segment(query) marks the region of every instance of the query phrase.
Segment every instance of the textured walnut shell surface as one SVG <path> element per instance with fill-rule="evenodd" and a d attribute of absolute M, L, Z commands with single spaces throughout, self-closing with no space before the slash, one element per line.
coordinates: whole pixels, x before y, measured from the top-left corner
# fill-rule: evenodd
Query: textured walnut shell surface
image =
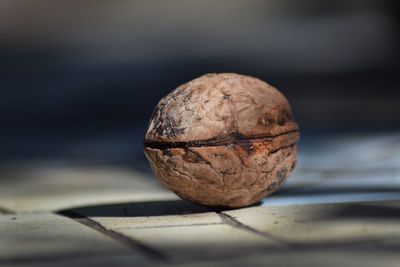
<path fill-rule="evenodd" d="M 145 153 L 155 174 L 163 184 L 181 197 L 190 201 L 211 206 L 239 207 L 252 204 L 278 189 L 294 168 L 296 161 L 296 143 L 299 137 L 298 126 L 293 120 L 290 106 L 287 100 L 279 91 L 262 81 L 252 77 L 230 73 L 208 74 L 182 85 L 161 100 L 153 113 L 145 139 Z"/>
<path fill-rule="evenodd" d="M 185 141 L 206 140 L 218 138 L 234 133 L 248 137 L 270 135 L 275 135 L 297 129 L 297 124 L 293 122 L 291 109 L 287 100 L 278 90 L 258 79 L 247 76 L 229 73 L 221 74 L 207 74 L 182 85 L 161 100 L 158 104 L 152 116 L 149 127 L 145 137 L 146 141 L 174 142 Z"/>

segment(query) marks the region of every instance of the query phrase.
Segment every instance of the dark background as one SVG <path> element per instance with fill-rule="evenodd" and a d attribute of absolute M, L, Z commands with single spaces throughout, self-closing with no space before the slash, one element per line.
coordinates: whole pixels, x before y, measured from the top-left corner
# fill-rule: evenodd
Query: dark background
<path fill-rule="evenodd" d="M 392 131 L 400 129 L 400 97 L 398 67 L 400 56 L 400 15 L 398 1 L 322 1 L 312 0 L 290 1 L 286 0 L 208 1 L 66 1 L 36 1 L 6 0 L 0 3 L 0 160 L 7 163 L 17 160 L 73 160 L 79 162 L 99 162 L 131 164 L 141 170 L 148 170 L 141 149 L 144 134 L 150 114 L 160 98 L 182 83 L 209 72 L 235 72 L 258 77 L 277 87 L 288 97 L 303 133 L 303 140 L 326 134 L 357 133 Z"/>

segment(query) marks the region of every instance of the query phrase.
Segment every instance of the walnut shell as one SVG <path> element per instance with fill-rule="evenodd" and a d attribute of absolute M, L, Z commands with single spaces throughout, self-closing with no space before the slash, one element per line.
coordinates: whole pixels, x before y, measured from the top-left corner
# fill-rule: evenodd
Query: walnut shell
<path fill-rule="evenodd" d="M 267 195 L 277 190 L 290 174 L 296 164 L 296 144 L 299 138 L 298 125 L 294 122 L 290 106 L 285 97 L 275 88 L 256 78 L 232 73 L 222 73 L 220 74 L 207 74 L 182 85 L 161 100 L 154 110 L 144 142 L 144 152 L 150 163 L 154 173 L 163 184 L 182 198 L 193 202 L 209 206 L 228 207 L 240 207 L 255 203 Z"/>

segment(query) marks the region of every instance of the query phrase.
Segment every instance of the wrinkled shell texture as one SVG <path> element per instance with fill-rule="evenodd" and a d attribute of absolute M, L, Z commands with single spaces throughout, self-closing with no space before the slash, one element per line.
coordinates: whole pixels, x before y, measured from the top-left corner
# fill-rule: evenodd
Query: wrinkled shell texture
<path fill-rule="evenodd" d="M 163 184 L 182 198 L 193 202 L 209 206 L 226 207 L 238 207 L 250 205 L 257 202 L 267 195 L 277 190 L 290 174 L 296 164 L 296 143 L 299 138 L 298 126 L 293 120 L 290 105 L 284 96 L 276 89 L 262 81 L 253 77 L 230 73 L 207 74 L 180 86 L 160 101 L 154 111 L 145 138 L 145 153 L 155 174 Z"/>

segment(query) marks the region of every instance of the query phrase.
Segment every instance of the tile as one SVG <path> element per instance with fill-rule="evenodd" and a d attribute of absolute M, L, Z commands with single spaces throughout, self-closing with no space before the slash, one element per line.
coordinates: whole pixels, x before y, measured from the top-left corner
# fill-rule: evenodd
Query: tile
<path fill-rule="evenodd" d="M 28 267 L 67 267 L 71 266 L 100 267 L 116 266 L 123 267 L 138 266 L 149 267 L 153 266 L 176 267 L 206 267 L 210 266 L 229 267 L 255 266 L 253 267 L 278 266 L 318 267 L 321 266 L 333 267 L 342 266 L 367 267 L 374 267 L 378 266 L 387 267 L 397 267 L 400 257 L 394 250 L 392 253 L 366 250 L 352 250 L 347 247 L 343 249 L 318 249 L 302 251 L 276 251 L 272 252 L 264 251 L 255 251 L 249 255 L 232 254 L 223 259 L 213 259 L 201 258 L 181 260 L 155 261 L 147 261 L 139 262 L 130 255 L 112 256 L 99 256 L 83 258 L 74 258 L 57 261 L 44 261 L 4 264 L 1 267 Z"/>
<path fill-rule="evenodd" d="M 21 262 L 50 259 L 55 260 L 60 259 L 98 255 L 123 255 L 127 254 L 135 256 L 138 260 L 144 257 L 138 252 L 92 229 L 70 219 L 58 215 L 50 214 L 26 214 L 22 215 L 0 215 L 0 263 Z"/>
<path fill-rule="evenodd" d="M 354 203 L 364 202 L 379 201 L 393 201 L 400 200 L 400 194 L 396 192 L 370 192 L 344 193 L 339 191 L 335 193 L 329 193 L 319 192 L 318 189 L 312 188 L 307 188 L 286 193 L 278 194 L 264 198 L 261 203 L 261 207 L 270 206 L 283 206 L 294 205 L 292 206 L 311 204 L 315 204 Z"/>
<path fill-rule="evenodd" d="M 360 251 L 349 251 L 346 249 L 325 250 L 317 249 L 315 250 L 269 253 L 255 253 L 254 255 L 243 257 L 234 257 L 221 261 L 206 261 L 180 265 L 173 265 L 177 266 L 206 267 L 209 266 L 232 267 L 252 266 L 256 267 L 275 266 L 317 267 L 321 266 L 328 267 L 346 266 L 363 267 L 374 267 L 378 266 L 389 267 L 397 267 L 400 259 L 399 253 L 375 252 L 375 253 L 368 250 Z"/>
<path fill-rule="evenodd" d="M 303 182 L 303 186 L 296 186 L 290 185 L 290 180 L 287 186 L 283 187 L 271 196 L 263 199 L 263 205 L 291 205 L 310 204 L 363 202 L 380 201 L 400 200 L 400 171 L 379 169 L 375 171 L 351 171 L 347 170 L 324 173 L 320 173 L 320 181 L 310 182 L 309 183 Z M 293 176 L 289 179 L 297 179 L 296 175 Z"/>
<path fill-rule="evenodd" d="M 298 167 L 283 187 L 271 196 L 263 199 L 263 205 L 290 205 L 313 204 L 343 203 L 400 200 L 400 157 L 399 134 L 357 135 L 337 135 L 319 136 L 314 140 L 306 139 L 304 145 L 300 147 Z"/>
<path fill-rule="evenodd" d="M 369 242 L 377 242 L 377 240 L 385 240 L 389 237 L 391 238 L 400 237 L 400 208 L 394 204 L 399 202 L 372 202 L 370 203 L 356 203 L 312 205 L 278 206 L 268 206 L 248 208 L 230 211 L 226 211 L 225 213 L 235 218 L 242 223 L 260 231 L 266 233 L 295 247 L 319 247 L 342 244 Z"/>
<path fill-rule="evenodd" d="M 3 267 L 68 267 L 74 266 L 77 267 L 81 266 L 84 267 L 108 267 L 112 266 L 125 267 L 139 266 L 144 267 L 159 266 L 160 262 L 148 260 L 140 259 L 133 255 L 123 255 L 104 255 L 100 256 L 98 255 L 94 256 L 72 257 L 60 259 L 51 259 L 49 260 L 41 259 L 26 261 L 18 261 L 3 263 L 0 265 Z"/>
<path fill-rule="evenodd" d="M 151 247 L 167 255 L 168 259 L 177 260 L 197 260 L 203 258 L 226 258 L 232 253 L 247 253 L 255 249 L 268 249 L 275 250 L 283 249 L 282 245 L 273 240 L 260 235 L 224 224 L 219 215 L 203 207 L 180 200 L 178 201 L 160 201 L 112 205 L 89 207 L 66 211 L 89 217 L 106 228 L 138 241 L 143 244 Z"/>
<path fill-rule="evenodd" d="M 154 177 L 144 175 L 127 168 L 106 166 L 47 166 L 29 165 L 25 166 L 17 165 L 0 168 L 0 206 L 16 212 L 44 212 L 83 206 L 108 203 L 129 202 L 137 202 L 149 200 L 172 199 L 178 199 L 174 194 L 162 188 L 155 179 Z"/>
<path fill-rule="evenodd" d="M 321 172 L 319 171 L 311 172 L 313 171 L 304 172 L 300 170 L 296 167 L 294 170 L 284 183 L 281 186 L 278 190 L 279 191 L 274 192 L 273 195 L 285 193 L 304 188 L 318 184 L 322 182 L 323 177 L 321 176 Z"/>
<path fill-rule="evenodd" d="M 104 227 L 113 229 L 130 228 L 143 228 L 166 227 L 172 227 L 190 225 L 213 224 L 221 224 L 222 220 L 217 213 L 211 211 L 205 207 L 197 205 L 181 200 L 172 200 L 168 201 L 146 201 L 135 203 L 125 203 L 89 206 L 63 211 L 71 214 L 78 214 L 82 216 L 88 217 L 102 224 Z"/>
<path fill-rule="evenodd" d="M 139 229 L 144 228 L 163 228 L 184 226 L 209 225 L 222 224 L 220 217 L 216 213 L 210 212 L 205 213 L 192 214 L 178 215 L 168 215 L 164 216 L 144 217 L 123 218 L 97 217 L 93 219 L 100 223 L 105 227 L 110 228 L 117 230 L 122 229 L 130 229 L 135 228 Z M 163 230 L 168 231 L 168 228 Z"/>
<path fill-rule="evenodd" d="M 212 258 L 221 258 L 228 257 L 232 253 L 247 253 L 255 249 L 264 249 L 277 250 L 284 249 L 283 245 L 262 235 L 225 224 L 218 214 L 203 207 L 180 200 L 178 201 L 162 201 L 135 203 L 125 205 L 81 208 L 67 211 L 89 217 L 106 228 L 138 241 L 143 244 L 159 251 L 172 260 L 195 260 L 203 257 Z"/>
<path fill-rule="evenodd" d="M 244 255 L 259 250 L 266 250 L 273 251 L 285 249 L 282 245 L 273 240 L 258 234 L 233 227 L 229 225 L 215 224 L 217 225 L 206 225 L 186 226 L 162 228 L 127 228 L 116 230 L 119 232 L 161 251 L 168 256 L 170 260 L 179 260 L 193 261 L 207 259 L 221 259 L 228 258 L 234 254 Z"/>
<path fill-rule="evenodd" d="M 400 161 L 400 133 L 363 134 L 334 135 L 328 135 L 318 136 L 313 138 L 309 137 L 305 139 L 299 150 L 300 152 L 299 169 L 340 170 L 365 170 L 381 168 L 390 169 L 398 169 Z"/>
<path fill-rule="evenodd" d="M 298 150 L 298 163 L 296 169 L 277 193 L 278 194 L 300 190 L 304 188 L 315 187 L 324 191 L 331 191 L 333 190 L 349 192 L 351 190 L 362 191 L 386 191 L 400 189 L 400 134 L 394 133 L 390 134 L 376 134 L 372 135 L 362 134 L 333 135 L 313 136 L 305 136 Z"/>

